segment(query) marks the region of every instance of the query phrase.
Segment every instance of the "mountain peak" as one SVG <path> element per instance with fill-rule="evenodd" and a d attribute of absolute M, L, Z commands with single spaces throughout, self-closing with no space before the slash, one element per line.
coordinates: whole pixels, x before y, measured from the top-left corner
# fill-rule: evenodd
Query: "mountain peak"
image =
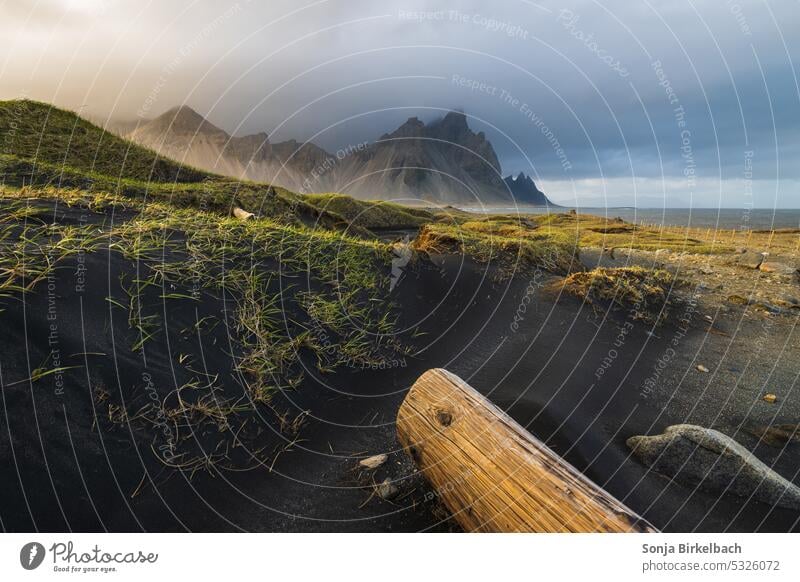
<path fill-rule="evenodd" d="M 444 117 L 432 123 L 429 127 L 430 132 L 438 138 L 450 141 L 459 141 L 465 137 L 473 134 L 467 122 L 466 114 L 462 111 L 452 111 L 447 113 Z"/>
<path fill-rule="evenodd" d="M 225 134 L 223 130 L 209 122 L 201 115 L 196 111 L 186 104 L 171 108 L 152 122 L 166 130 L 168 127 L 171 131 L 183 133 Z"/>
<path fill-rule="evenodd" d="M 414 116 L 415 117 L 409 117 L 404 123 L 391 133 L 384 134 L 381 138 L 381 140 L 385 140 L 394 138 L 413 137 L 417 137 L 422 136 L 425 128 L 425 124 L 418 117 Z"/>
<path fill-rule="evenodd" d="M 516 176 L 510 175 L 504 179 L 505 184 L 515 201 L 519 204 L 524 204 L 540 206 L 555 206 L 547 197 L 544 193 L 540 191 L 531 177 L 520 171 Z"/>

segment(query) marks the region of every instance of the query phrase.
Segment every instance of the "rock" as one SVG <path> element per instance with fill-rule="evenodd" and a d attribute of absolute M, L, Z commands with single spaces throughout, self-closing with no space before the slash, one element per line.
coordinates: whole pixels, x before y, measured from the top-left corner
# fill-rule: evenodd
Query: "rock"
<path fill-rule="evenodd" d="M 737 264 L 741 266 L 754 269 L 758 269 L 766 257 L 767 253 L 763 253 L 751 251 L 744 251 L 737 260 Z"/>
<path fill-rule="evenodd" d="M 745 498 L 753 498 L 766 503 L 800 511 L 800 489 L 771 469 L 733 439 L 715 430 L 693 425 L 683 424 L 668 427 L 662 435 L 630 437 L 626 442 L 638 459 L 654 470 L 689 486 L 696 486 L 713 493 L 729 492 Z"/>
<path fill-rule="evenodd" d="M 771 393 L 768 393 L 763 396 L 762 400 L 766 402 L 771 404 L 776 402 L 777 401 L 777 397 L 776 395 Z"/>
<path fill-rule="evenodd" d="M 714 270 L 709 266 L 702 266 L 700 269 L 701 274 L 709 275 L 714 273 Z"/>
<path fill-rule="evenodd" d="M 704 366 L 705 365 L 700 364 L 696 366 L 696 368 L 697 370 L 703 373 L 708 373 L 709 371 L 709 369 Z"/>
<path fill-rule="evenodd" d="M 393 484 L 389 478 L 386 478 L 383 482 L 376 486 L 375 490 L 377 495 L 381 498 L 385 500 L 389 500 L 395 497 L 399 492 L 399 490 L 397 486 Z"/>
<path fill-rule="evenodd" d="M 253 219 L 255 215 L 242 209 L 236 206 L 233 210 L 233 216 L 241 220 L 248 220 Z"/>
<path fill-rule="evenodd" d="M 785 311 L 781 307 L 777 306 L 765 301 L 761 301 L 754 304 L 755 308 L 760 310 L 765 311 L 771 314 L 780 314 Z"/>
<path fill-rule="evenodd" d="M 783 424 L 779 425 L 754 427 L 748 431 L 758 437 L 761 441 L 770 446 L 777 447 L 782 447 L 792 441 L 800 441 L 800 424 Z"/>
<path fill-rule="evenodd" d="M 379 454 L 361 460 L 359 462 L 359 466 L 366 469 L 373 470 L 379 467 L 385 463 L 388 458 L 388 454 Z"/>
<path fill-rule="evenodd" d="M 785 295 L 782 297 L 782 301 L 793 306 L 800 306 L 800 301 L 797 297 L 790 295 Z"/>
<path fill-rule="evenodd" d="M 762 262 L 759 267 L 759 270 L 766 273 L 772 273 L 780 275 L 791 275 L 797 272 L 797 268 L 783 263 L 770 261 L 768 262 Z"/>

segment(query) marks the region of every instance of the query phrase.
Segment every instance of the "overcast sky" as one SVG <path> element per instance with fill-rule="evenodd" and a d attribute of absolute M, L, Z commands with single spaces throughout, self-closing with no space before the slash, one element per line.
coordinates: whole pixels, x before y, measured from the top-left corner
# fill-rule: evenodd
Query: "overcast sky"
<path fill-rule="evenodd" d="M 469 1 L 241 0 L 0 0 L 0 98 L 32 97 L 103 118 L 153 117 L 176 105 L 186 103 L 232 134 L 266 131 L 275 139 L 311 139 L 329 150 L 376 138 L 413 115 L 429 121 L 452 109 L 464 109 L 474 130 L 485 131 L 498 153 L 505 173 L 530 173 L 555 202 L 584 206 L 611 205 L 721 207 L 800 207 L 800 93 L 795 62 L 800 54 L 800 5 L 795 1 L 615 0 L 535 3 L 524 0 Z"/>

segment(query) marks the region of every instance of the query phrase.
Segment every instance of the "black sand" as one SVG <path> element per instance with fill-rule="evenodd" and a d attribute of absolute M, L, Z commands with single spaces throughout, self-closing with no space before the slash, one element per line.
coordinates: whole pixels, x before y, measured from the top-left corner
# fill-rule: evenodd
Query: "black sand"
<path fill-rule="evenodd" d="M 163 312 L 166 332 L 157 336 L 140 355 L 129 348 L 135 342 L 126 317 L 105 298 L 121 295 L 120 275 L 136 273 L 136 266 L 112 251 L 85 255 L 85 285 L 76 291 L 77 258 L 63 263 L 54 282 L 57 314 L 57 346 L 64 366 L 76 367 L 31 383 L 25 380 L 51 353 L 48 286 L 5 302 L 0 316 L 3 413 L 0 417 L 1 523 L 6 531 L 397 531 L 448 530 L 452 528 L 395 442 L 393 421 L 406 389 L 425 369 L 442 366 L 462 376 L 591 478 L 659 527 L 672 531 L 796 531 L 798 514 L 728 495 L 721 498 L 684 487 L 646 469 L 629 455 L 623 441 L 633 434 L 654 434 L 686 419 L 684 411 L 642 390 L 678 330 L 668 325 L 652 334 L 638 321 L 615 347 L 627 321 L 625 312 L 597 313 L 575 299 L 548 290 L 547 283 L 556 277 L 545 272 L 517 274 L 512 280 L 498 283 L 493 269 L 454 257 L 435 262 L 420 260 L 408 266 L 392 297 L 416 353 L 384 370 L 345 370 L 321 377 L 310 364 L 303 385 L 275 400 L 275 409 L 289 418 L 307 415 L 298 440 L 266 465 L 243 471 L 208 469 L 190 474 L 165 467 L 157 458 L 158 433 L 108 420 L 108 400 L 98 401 L 98 388 L 112 401 L 143 402 L 153 388 L 162 399 L 186 381 L 174 363 L 179 354 L 192 353 L 208 374 L 218 374 L 232 395 L 241 389 L 232 368 L 228 334 L 224 324 L 200 335 L 184 332 L 208 314 L 226 320 L 226 298 L 207 295 L 198 304 L 150 297 L 149 307 Z M 252 419 L 251 446 L 277 452 L 289 444 L 272 414 Z M 763 451 L 757 454 L 796 484 L 800 455 L 796 448 Z M 705 328 L 694 318 L 681 342 L 677 368 L 707 339 Z M 359 457 L 390 452 L 390 461 L 371 479 L 355 469 Z M 373 496 L 369 484 L 386 476 L 399 480 L 401 494 L 389 502 Z M 222 441 L 212 426 L 195 435 L 198 448 L 211 452 Z M 63 211 L 58 220 L 82 222 L 83 210 Z M 720 411 L 710 404 L 705 420 L 711 425 Z M 595 377 L 611 350 L 617 350 L 602 375 Z M 89 221 L 110 221 L 113 216 L 90 214 Z M 410 331 L 418 326 L 426 334 L 412 337 Z"/>

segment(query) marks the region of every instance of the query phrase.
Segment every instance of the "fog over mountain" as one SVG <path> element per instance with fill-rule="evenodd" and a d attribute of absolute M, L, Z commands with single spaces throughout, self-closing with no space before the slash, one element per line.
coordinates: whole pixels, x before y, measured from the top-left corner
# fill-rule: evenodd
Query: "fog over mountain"
<path fill-rule="evenodd" d="M 30 97 L 70 108 L 97 119 L 125 122 L 153 119 L 179 104 L 188 104 L 235 137 L 268 132 L 272 143 L 310 141 L 329 152 L 355 147 L 416 117 L 428 126 L 451 111 L 465 110 L 470 128 L 490 141 L 505 174 L 529 174 L 558 204 L 720 207 L 797 206 L 800 173 L 800 85 L 793 62 L 800 56 L 800 35 L 795 3 L 757 1 L 640 3 L 576 0 L 557 3 L 504 0 L 489 4 L 475 0 L 366 2 L 362 0 L 235 2 L 184 1 L 155 3 L 91 0 L 19 0 L 2 4 L 0 22 L 5 48 L 0 75 L 0 98 Z"/>
<path fill-rule="evenodd" d="M 286 141 L 273 143 L 265 132 L 239 137 L 232 136 L 208 121 L 188 106 L 179 106 L 128 132 L 122 127 L 125 136 L 162 154 L 190 165 L 237 178 L 273 183 L 300 192 L 340 192 L 364 199 L 381 199 L 410 202 L 421 201 L 446 204 L 475 205 L 491 203 L 546 206 L 552 204 L 527 175 L 503 179 L 501 166 L 493 147 L 484 134 L 471 131 L 464 112 L 451 112 L 427 125 L 415 117 L 410 118 L 398 128 L 369 143 L 365 142 L 330 153 L 310 142 Z"/>

